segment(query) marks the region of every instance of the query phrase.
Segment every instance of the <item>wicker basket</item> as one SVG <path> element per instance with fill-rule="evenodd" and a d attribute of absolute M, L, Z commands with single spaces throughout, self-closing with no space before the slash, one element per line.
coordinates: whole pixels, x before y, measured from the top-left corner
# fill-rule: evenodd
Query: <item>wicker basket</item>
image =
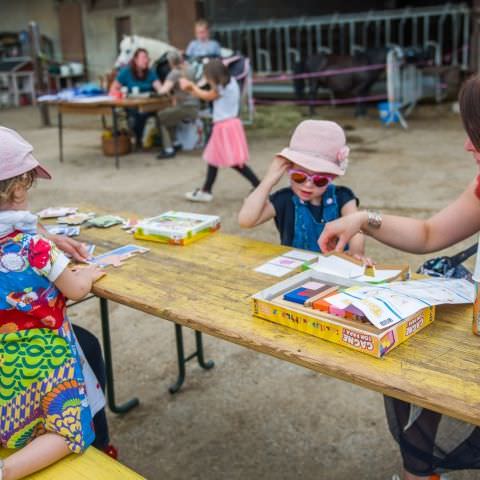
<path fill-rule="evenodd" d="M 117 144 L 118 154 L 119 156 L 129 154 L 132 150 L 132 146 L 129 134 L 125 132 L 119 132 L 116 137 L 118 142 Z M 115 138 L 112 136 L 108 136 L 102 135 L 102 146 L 103 152 L 105 156 L 115 156 Z"/>

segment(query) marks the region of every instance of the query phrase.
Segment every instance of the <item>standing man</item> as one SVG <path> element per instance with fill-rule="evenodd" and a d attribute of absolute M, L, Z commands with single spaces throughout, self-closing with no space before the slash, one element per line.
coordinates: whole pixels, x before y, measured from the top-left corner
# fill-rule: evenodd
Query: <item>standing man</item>
<path fill-rule="evenodd" d="M 215 58 L 221 56 L 221 49 L 218 42 L 210 39 L 209 25 L 207 21 L 202 19 L 195 22 L 195 40 L 192 40 L 187 47 L 185 54 L 188 59 L 191 60 L 207 57 Z"/>

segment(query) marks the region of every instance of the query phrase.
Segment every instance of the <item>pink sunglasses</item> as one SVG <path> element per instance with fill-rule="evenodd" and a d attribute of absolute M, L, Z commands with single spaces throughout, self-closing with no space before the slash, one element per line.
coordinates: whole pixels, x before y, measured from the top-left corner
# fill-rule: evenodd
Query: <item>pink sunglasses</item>
<path fill-rule="evenodd" d="M 290 169 L 288 173 L 291 179 L 296 183 L 300 184 L 305 182 L 309 180 L 317 187 L 325 187 L 334 180 L 335 176 L 333 175 L 326 175 L 316 174 L 310 175 L 303 171 L 302 170 Z"/>

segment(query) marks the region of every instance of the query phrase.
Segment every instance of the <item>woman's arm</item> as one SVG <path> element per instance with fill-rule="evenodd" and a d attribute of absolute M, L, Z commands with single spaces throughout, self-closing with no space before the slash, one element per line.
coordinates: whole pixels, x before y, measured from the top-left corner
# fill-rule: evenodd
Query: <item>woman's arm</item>
<path fill-rule="evenodd" d="M 152 86 L 155 91 L 156 92 L 160 94 L 165 94 L 169 93 L 172 88 L 173 88 L 173 83 L 171 81 L 167 80 L 163 84 L 157 78 L 152 84 Z M 167 88 L 166 87 L 167 83 L 168 84 L 172 83 L 172 85 Z"/>
<path fill-rule="evenodd" d="M 358 233 L 353 236 L 349 242 L 349 253 L 352 255 L 363 259 L 365 255 L 365 239 L 363 233 Z M 356 199 L 352 199 L 343 206 L 341 210 L 341 216 L 343 217 L 354 214 L 358 212 L 357 201 Z"/>
<path fill-rule="evenodd" d="M 367 212 L 358 212 L 330 223 L 326 227 L 319 240 L 320 247 L 324 252 L 333 250 L 342 251 L 352 236 L 360 230 L 389 246 L 408 252 L 417 254 L 433 252 L 450 246 L 466 238 L 480 230 L 480 201 L 475 194 L 476 182 L 472 182 L 466 190 L 451 204 L 427 220 L 421 220 L 389 215 L 383 216 L 381 228 L 375 228 L 369 225 Z"/>
<path fill-rule="evenodd" d="M 269 196 L 273 188 L 279 181 L 286 171 L 291 166 L 291 162 L 281 157 L 276 156 L 273 161 L 265 177 L 254 191 L 246 198 L 238 216 L 239 225 L 243 228 L 251 228 L 261 224 L 271 219 L 275 216 L 275 210 L 269 199 Z"/>
<path fill-rule="evenodd" d="M 202 100 L 207 101 L 213 101 L 220 97 L 219 96 L 218 92 L 214 89 L 206 91 L 201 89 L 192 82 L 184 78 L 179 78 L 180 89 L 187 91 L 196 97 Z"/>
<path fill-rule="evenodd" d="M 115 79 L 112 83 L 109 90 L 109 95 L 112 96 L 113 96 L 121 90 L 122 86 L 122 85 L 119 81 Z"/>

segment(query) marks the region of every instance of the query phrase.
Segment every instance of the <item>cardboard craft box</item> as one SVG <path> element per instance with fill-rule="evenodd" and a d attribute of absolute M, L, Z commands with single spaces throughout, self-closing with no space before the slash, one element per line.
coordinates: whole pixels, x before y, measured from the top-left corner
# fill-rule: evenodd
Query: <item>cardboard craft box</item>
<path fill-rule="evenodd" d="M 134 233 L 134 237 L 141 240 L 145 240 L 176 245 L 187 245 L 219 230 L 220 226 L 220 217 L 216 216 L 173 211 L 169 211 L 161 215 L 143 220 L 139 222 Z"/>
<path fill-rule="evenodd" d="M 385 329 L 379 329 L 369 322 L 344 318 L 333 315 L 308 307 L 283 300 L 283 294 L 292 290 L 310 281 L 322 282 L 334 286 L 349 287 L 359 284 L 353 281 L 313 271 L 306 271 L 262 291 L 252 296 L 253 315 L 288 327 L 378 358 L 382 357 L 434 321 L 435 307 L 428 307 L 409 317 Z"/>

